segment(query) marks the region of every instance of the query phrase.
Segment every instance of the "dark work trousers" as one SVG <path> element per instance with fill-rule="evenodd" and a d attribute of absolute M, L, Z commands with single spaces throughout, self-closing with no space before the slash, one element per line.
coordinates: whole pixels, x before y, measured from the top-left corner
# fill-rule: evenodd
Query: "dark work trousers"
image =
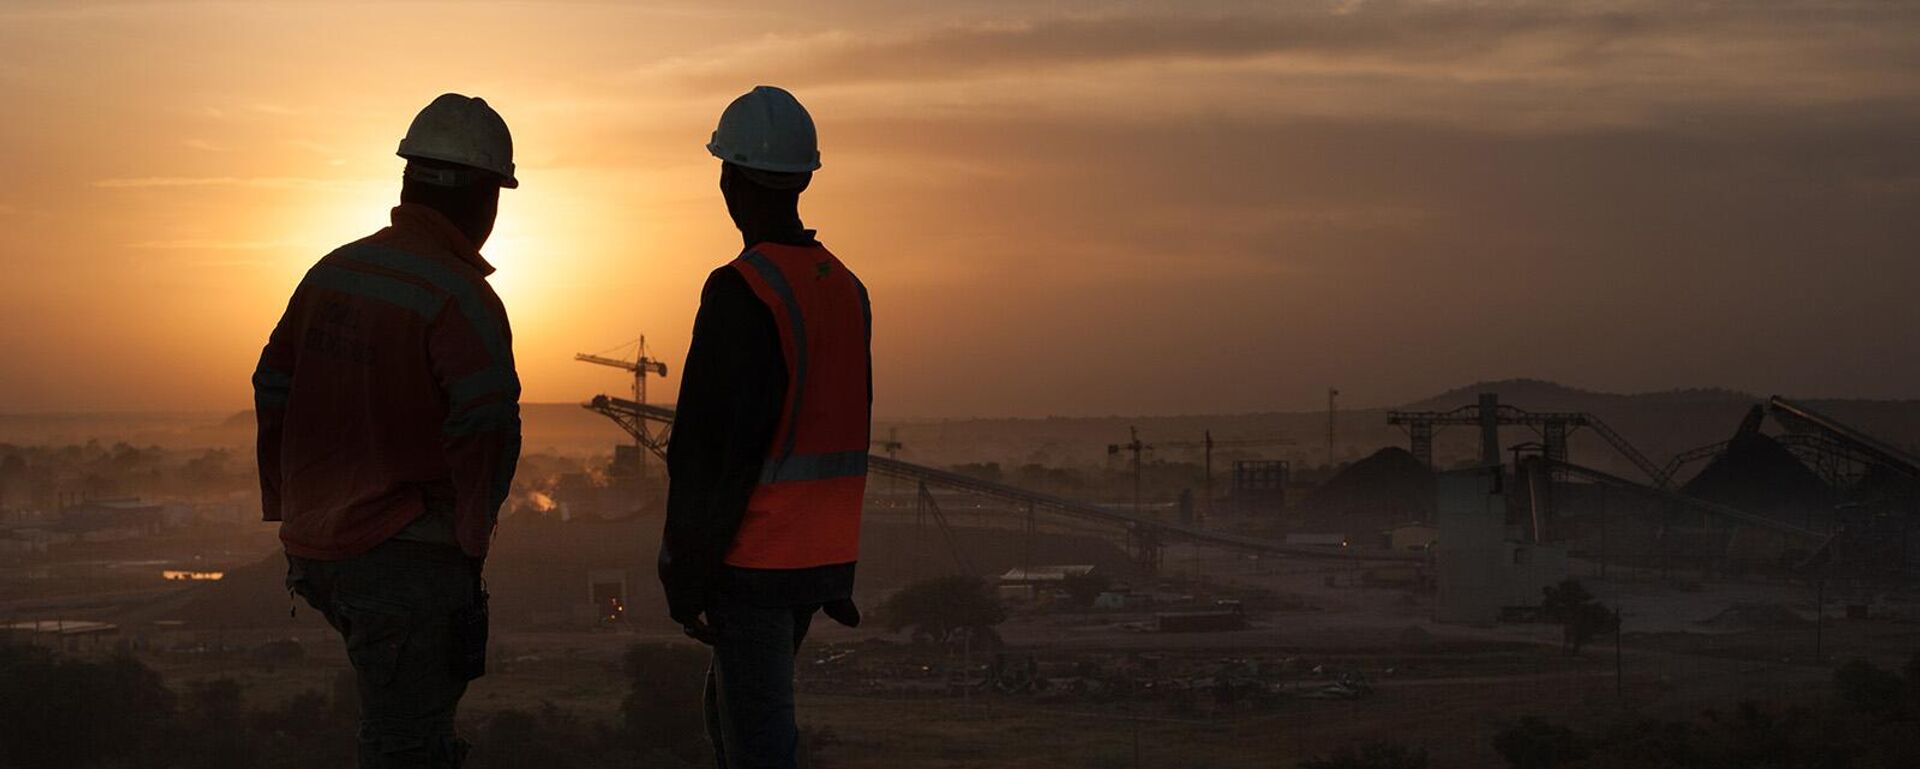
<path fill-rule="evenodd" d="M 719 769 L 795 769 L 798 764 L 798 729 L 795 717 L 794 675 L 796 655 L 818 607 L 760 607 L 732 603 L 711 608 L 706 614 L 715 627 L 716 637 L 705 689 L 706 722 Z"/>
<path fill-rule="evenodd" d="M 451 769 L 460 766 L 469 748 L 454 732 L 454 715 L 468 682 L 454 670 L 453 614 L 476 600 L 476 565 L 454 546 L 391 539 L 360 556 L 340 561 L 321 561 L 289 556 L 288 587 L 321 613 L 343 637 L 356 676 L 361 706 L 358 759 L 359 769 Z"/>

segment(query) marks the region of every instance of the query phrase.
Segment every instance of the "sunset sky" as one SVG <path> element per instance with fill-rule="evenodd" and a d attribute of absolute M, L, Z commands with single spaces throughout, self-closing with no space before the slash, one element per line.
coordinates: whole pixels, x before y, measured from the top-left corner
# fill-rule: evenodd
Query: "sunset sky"
<path fill-rule="evenodd" d="M 1617 392 L 1707 385 L 1816 396 L 1920 397 L 1920 3 L 1437 2 L 431 3 L 94 3 L 6 0 L 0 13 L 0 411 L 245 409 L 252 363 L 296 280 L 324 252 L 382 226 L 399 190 L 395 145 L 416 110 L 444 90 L 486 97 L 513 127 L 523 187 L 503 193 L 501 223 L 486 251 L 513 321 L 526 401 L 573 401 L 622 386 L 619 373 L 570 361 L 642 334 L 678 374 L 703 276 L 739 250 L 702 144 L 727 101 L 759 82 L 789 87 L 815 114 L 825 162 L 801 208 L 810 226 L 866 279 L 875 301 L 877 412 L 890 416 L 1161 414 L 1316 408 L 1333 385 L 1354 405 L 1388 405 L 1480 379 L 1529 376 Z"/>

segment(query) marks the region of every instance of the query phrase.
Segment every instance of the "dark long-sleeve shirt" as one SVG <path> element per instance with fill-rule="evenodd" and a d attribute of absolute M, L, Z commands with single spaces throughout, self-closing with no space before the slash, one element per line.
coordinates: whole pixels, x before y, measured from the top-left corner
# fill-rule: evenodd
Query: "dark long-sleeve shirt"
<path fill-rule="evenodd" d="M 672 616 L 685 621 L 720 599 L 770 606 L 825 604 L 851 598 L 854 568 L 850 565 L 788 570 L 753 569 L 725 566 L 724 561 L 761 473 L 782 414 L 788 381 L 784 351 L 772 313 L 736 270 L 727 265 L 708 275 L 682 376 L 667 464 L 670 477 L 667 516 L 659 560 L 659 572 Z M 811 231 L 801 230 L 778 240 L 798 245 L 815 245 Z"/>
<path fill-rule="evenodd" d="M 403 205 L 393 210 L 392 226 L 324 257 L 303 279 L 263 351 L 253 379 L 259 427 L 257 450 L 265 520 L 282 522 L 281 538 L 289 554 L 326 561 L 352 557 L 398 534 L 429 510 L 451 512 L 451 533 L 469 557 L 483 558 L 516 467 L 520 443 L 517 381 L 505 309 L 484 279 L 493 270 L 453 224 L 430 207 Z"/>
<path fill-rule="evenodd" d="M 681 383 L 667 461 L 670 479 L 667 516 L 658 568 L 674 617 L 695 615 L 709 605 L 719 585 L 723 563 L 759 477 L 783 407 L 788 378 L 781 342 L 770 311 L 732 267 L 723 267 L 711 273 L 704 288 Z"/>

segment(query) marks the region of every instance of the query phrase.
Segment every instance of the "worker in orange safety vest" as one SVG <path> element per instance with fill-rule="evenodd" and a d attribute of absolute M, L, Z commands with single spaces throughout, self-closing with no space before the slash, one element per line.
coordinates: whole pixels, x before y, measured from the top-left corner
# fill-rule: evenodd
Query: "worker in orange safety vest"
<path fill-rule="evenodd" d="M 735 259 L 709 274 L 683 372 L 668 460 L 670 498 L 658 566 L 672 617 L 693 637 L 714 647 L 706 685 L 706 718 L 719 765 L 727 769 L 797 766 L 798 748 L 793 689 L 794 657 L 816 611 L 852 627 L 860 620 L 852 599 L 871 419 L 871 315 L 865 286 L 799 219 L 796 203 L 820 165 L 814 121 L 797 99 L 782 89 L 760 85 L 730 104 L 707 147 L 721 161 L 720 189 L 746 247 Z"/>

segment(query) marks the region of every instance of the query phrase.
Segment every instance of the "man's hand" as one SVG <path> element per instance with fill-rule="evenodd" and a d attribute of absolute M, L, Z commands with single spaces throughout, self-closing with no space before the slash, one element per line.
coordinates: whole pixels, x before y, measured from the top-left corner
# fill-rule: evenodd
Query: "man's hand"
<path fill-rule="evenodd" d="M 689 637 L 703 644 L 711 646 L 715 644 L 718 638 L 718 628 L 699 612 L 695 612 L 685 616 L 678 616 L 674 619 L 682 624 L 683 633 Z"/>
<path fill-rule="evenodd" d="M 826 604 L 822 607 L 825 614 L 839 624 L 851 628 L 859 627 L 861 616 L 859 609 L 851 599 L 843 599 Z"/>

